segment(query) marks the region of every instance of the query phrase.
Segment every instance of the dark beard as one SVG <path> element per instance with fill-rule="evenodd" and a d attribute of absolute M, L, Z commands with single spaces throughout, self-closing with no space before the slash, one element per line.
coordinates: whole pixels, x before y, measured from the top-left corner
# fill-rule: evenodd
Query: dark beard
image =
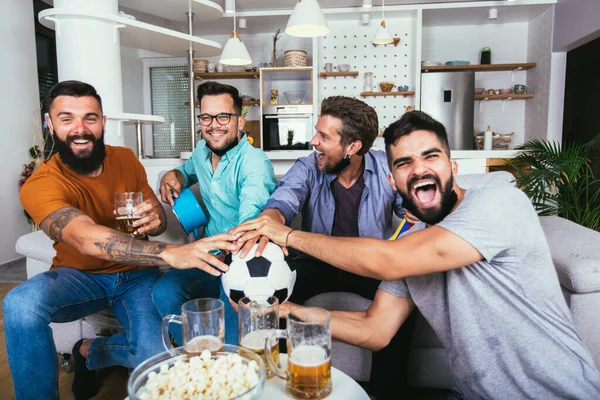
<path fill-rule="evenodd" d="M 63 163 L 75 172 L 81 175 L 89 175 L 101 167 L 106 155 L 106 152 L 103 137 L 104 139 L 104 129 L 100 138 L 96 139 L 94 135 L 90 134 L 74 135 L 63 141 L 53 132 L 52 136 L 53 138 L 55 147 Z M 85 158 L 81 158 L 76 155 L 70 147 L 70 143 L 80 139 L 90 140 L 93 144 L 93 148 L 91 154 Z"/>
<path fill-rule="evenodd" d="M 214 149 L 210 146 L 208 141 L 206 142 L 206 146 L 215 154 L 220 157 L 221 157 L 225 154 L 230 150 L 238 145 L 239 141 L 237 137 L 237 135 L 234 140 L 228 145 L 225 148 L 221 149 Z"/>
<path fill-rule="evenodd" d="M 435 181 L 441 192 L 441 204 L 438 208 L 429 209 L 421 212 L 417 207 L 413 197 L 410 193 L 401 193 L 403 199 L 402 206 L 409 211 L 421 221 L 429 225 L 434 225 L 442 221 L 451 211 L 455 205 L 458 199 L 457 195 L 453 188 L 453 177 L 451 176 L 442 189 L 442 186 L 439 177 L 430 174 L 420 177 L 414 177 L 409 183 L 408 187 L 411 188 L 416 181 L 424 179 L 431 179 Z"/>
<path fill-rule="evenodd" d="M 350 165 L 350 159 L 349 157 L 345 157 L 332 167 L 327 170 L 326 172 L 337 175 Z"/>

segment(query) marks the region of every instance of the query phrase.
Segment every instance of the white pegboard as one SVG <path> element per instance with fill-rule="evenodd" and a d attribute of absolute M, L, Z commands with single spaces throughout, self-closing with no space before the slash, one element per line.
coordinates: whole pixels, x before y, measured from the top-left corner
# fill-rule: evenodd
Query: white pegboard
<path fill-rule="evenodd" d="M 378 83 L 382 81 L 392 81 L 397 85 L 407 84 L 410 90 L 415 90 L 416 79 L 414 64 L 416 31 L 415 33 L 416 18 L 403 18 L 385 19 L 388 29 L 392 35 L 401 39 L 399 45 L 373 46 L 371 42 L 380 23 L 380 19 L 373 17 L 369 25 L 362 25 L 359 20 L 328 22 L 331 30 L 328 35 L 318 40 L 318 62 L 315 68 L 320 72 L 324 71 L 324 65 L 330 61 L 333 65 L 333 71 L 338 71 L 337 64 L 351 64 L 350 70 L 359 72 L 358 77 L 337 77 L 319 78 L 319 103 L 328 96 L 341 95 L 360 99 L 374 107 L 378 114 L 380 128 L 384 128 L 399 118 L 404 112 L 407 105 L 414 107 L 415 97 L 410 96 L 360 97 L 363 90 L 364 72 L 373 72 L 373 91 L 379 91 Z"/>

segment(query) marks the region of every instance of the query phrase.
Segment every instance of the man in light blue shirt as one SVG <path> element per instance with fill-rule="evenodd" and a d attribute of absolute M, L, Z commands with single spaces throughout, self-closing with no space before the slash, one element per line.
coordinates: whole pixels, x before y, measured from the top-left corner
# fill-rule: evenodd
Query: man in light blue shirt
<path fill-rule="evenodd" d="M 245 221 L 256 217 L 267 202 L 270 195 L 276 188 L 276 181 L 272 165 L 262 150 L 252 147 L 242 130 L 245 122 L 241 115 L 242 101 L 238 91 L 235 87 L 214 82 L 205 82 L 198 87 L 198 100 L 200 104 L 200 122 L 203 139 L 199 142 L 190 159 L 181 166 L 165 174 L 161 180 L 160 191 L 162 201 L 173 204 L 173 196 L 177 197 L 182 189 L 198 183 L 203 201 L 206 207 L 208 220 L 203 232 L 204 237 L 226 232 Z M 162 318 L 168 314 L 180 314 L 182 304 L 192 299 L 203 297 L 219 297 L 220 291 L 219 278 L 199 269 L 179 270 L 172 269 L 162 276 L 154 288 L 153 297 L 156 306 Z M 225 296 L 223 295 L 226 310 L 226 342 L 237 343 L 237 332 L 232 329 L 227 329 L 237 318 Z M 180 330 L 173 330 L 172 334 L 177 342 L 183 345 Z"/>

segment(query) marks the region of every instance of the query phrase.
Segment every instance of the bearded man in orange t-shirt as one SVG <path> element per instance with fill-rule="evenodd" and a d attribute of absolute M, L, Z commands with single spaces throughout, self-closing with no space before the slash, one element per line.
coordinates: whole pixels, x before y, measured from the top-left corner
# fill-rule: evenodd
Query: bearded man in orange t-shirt
<path fill-rule="evenodd" d="M 74 345 L 75 373 L 73 389 L 76 399 L 88 399 L 99 390 L 94 370 L 115 365 L 133 368 L 146 359 L 162 350 L 160 329 L 161 320 L 151 298 L 153 287 L 160 276 L 157 265 L 167 265 L 182 269 L 197 267 L 217 276 L 228 268 L 223 262 L 207 252 L 213 249 L 233 249 L 230 235 L 217 235 L 183 246 L 178 246 L 138 239 L 114 229 L 115 223 L 113 196 L 118 192 L 142 192 L 145 200 L 136 207 L 136 213 L 143 217 L 133 224 L 138 234 L 158 235 L 166 229 L 165 213 L 148 183 L 144 168 L 130 149 L 105 145 L 103 140 L 106 117 L 102 113 L 101 98 L 91 85 L 77 81 L 67 81 L 57 84 L 49 92 L 47 105 L 50 113 L 46 118 L 58 153 L 43 162 L 22 188 L 21 201 L 25 209 L 53 241 L 56 253 L 50 270 L 33 277 L 9 292 L 3 303 L 6 347 L 17 399 L 58 399 L 58 377 L 56 353 L 49 323 L 73 321 L 109 307 L 125 330 L 107 338 L 85 339 Z"/>

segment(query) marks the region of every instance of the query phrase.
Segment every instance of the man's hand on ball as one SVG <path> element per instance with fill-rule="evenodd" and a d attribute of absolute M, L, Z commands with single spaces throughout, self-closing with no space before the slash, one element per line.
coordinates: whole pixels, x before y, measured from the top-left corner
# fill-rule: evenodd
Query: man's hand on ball
<path fill-rule="evenodd" d="M 218 257 L 209 253 L 210 250 L 226 249 L 233 250 L 237 247 L 232 242 L 236 238 L 228 234 L 219 234 L 206 238 L 181 246 L 169 246 L 163 250 L 161 254 L 164 261 L 169 265 L 178 269 L 184 269 L 199 268 L 212 275 L 216 276 L 220 276 L 222 272 L 226 272 L 229 267 Z"/>
<path fill-rule="evenodd" d="M 238 237 L 237 242 L 238 247 L 237 251 L 243 248 L 246 253 L 250 250 L 244 246 L 250 241 L 254 245 L 259 237 L 260 239 L 259 247 L 260 253 L 256 252 L 258 257 L 266 245 L 269 239 L 280 246 L 286 256 L 289 254 L 285 245 L 286 239 L 288 234 L 292 229 L 281 223 L 267 216 L 261 216 L 255 219 L 247 221 L 230 231 L 231 234 Z"/>

